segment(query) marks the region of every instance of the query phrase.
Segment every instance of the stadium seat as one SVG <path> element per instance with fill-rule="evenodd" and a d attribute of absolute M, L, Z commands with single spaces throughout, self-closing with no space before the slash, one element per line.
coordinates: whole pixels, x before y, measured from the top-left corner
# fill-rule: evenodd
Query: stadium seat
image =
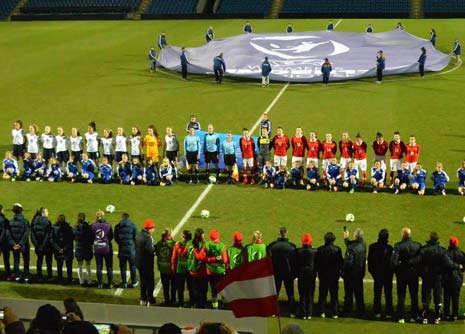
<path fill-rule="evenodd" d="M 311 17 L 395 17 L 405 17 L 409 15 L 410 5 L 408 0 L 324 0 L 285 0 L 282 9 L 280 13 L 280 17 L 306 16 Z"/>
<path fill-rule="evenodd" d="M 196 14 L 196 8 L 199 0 L 152 0 L 150 5 L 147 9 L 145 13 L 155 15 L 175 15 L 173 14 L 182 15 L 191 15 Z"/>
<path fill-rule="evenodd" d="M 21 13 L 32 14 L 44 14 L 55 13 L 59 14 L 74 13 L 107 13 L 130 12 L 136 10 L 140 4 L 140 0 L 29 0 L 21 9 Z"/>
<path fill-rule="evenodd" d="M 424 0 L 423 5 L 424 17 L 465 17 L 465 0 Z"/>
<path fill-rule="evenodd" d="M 271 6 L 273 1 L 271 0 L 222 0 L 218 8 L 217 13 L 219 15 L 231 16 L 246 15 L 253 15 L 261 17 L 267 16 L 270 11 Z"/>
<path fill-rule="evenodd" d="M 0 3 L 0 20 L 4 20 L 8 17 L 18 4 L 19 2 L 19 0 L 1 0 Z"/>

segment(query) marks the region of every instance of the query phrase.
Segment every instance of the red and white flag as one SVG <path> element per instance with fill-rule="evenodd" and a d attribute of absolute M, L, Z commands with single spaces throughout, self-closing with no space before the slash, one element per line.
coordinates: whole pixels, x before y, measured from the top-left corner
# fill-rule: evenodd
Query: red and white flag
<path fill-rule="evenodd" d="M 237 318 L 246 317 L 267 317 L 279 314 L 278 299 L 275 286 L 272 263 L 268 257 L 254 262 L 246 263 L 235 268 L 226 275 L 225 278 L 218 283 L 217 288 L 218 293 L 222 295 L 225 301 L 229 303 L 229 306 Z"/>

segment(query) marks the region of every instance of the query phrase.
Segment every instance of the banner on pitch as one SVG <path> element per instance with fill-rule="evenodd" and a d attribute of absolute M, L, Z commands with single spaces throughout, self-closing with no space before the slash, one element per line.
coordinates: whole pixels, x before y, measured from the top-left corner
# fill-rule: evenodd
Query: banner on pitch
<path fill-rule="evenodd" d="M 226 68 L 225 76 L 255 79 L 261 79 L 261 63 L 266 55 L 272 67 L 271 80 L 291 82 L 317 82 L 322 80 L 321 66 L 326 56 L 331 61 L 333 70 L 330 76 L 331 81 L 345 80 L 376 76 L 376 55 L 379 50 L 383 50 L 386 58 L 386 68 L 383 74 L 388 75 L 412 73 L 418 72 L 418 59 L 421 52 L 421 47 L 425 47 L 427 54 L 425 71 L 439 71 L 445 68 L 450 62 L 451 54 L 445 54 L 437 50 L 427 39 L 423 39 L 402 30 L 396 30 L 388 32 L 372 33 L 359 33 L 328 31 L 315 31 L 295 33 L 279 33 L 245 34 L 222 39 L 217 39 L 200 47 L 192 48 L 187 48 L 187 55 L 190 63 L 187 68 L 189 73 L 213 75 L 213 58 L 223 51 Z M 169 46 L 161 51 L 158 64 L 170 70 L 181 71 L 180 59 L 181 47 Z"/>

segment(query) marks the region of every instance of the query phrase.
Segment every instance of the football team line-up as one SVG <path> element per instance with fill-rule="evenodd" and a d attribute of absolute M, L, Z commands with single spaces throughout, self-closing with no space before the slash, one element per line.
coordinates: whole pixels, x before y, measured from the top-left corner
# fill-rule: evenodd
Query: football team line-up
<path fill-rule="evenodd" d="M 401 232 L 401 241 L 391 247 L 387 228 L 380 230 L 377 241 L 367 248 L 361 228 L 354 230 L 353 240 L 349 238 L 349 232 L 345 227 L 343 236 L 346 249 L 344 257 L 340 247 L 334 245 L 336 237 L 331 231 L 324 235 L 324 245 L 314 249 L 312 234 L 306 233 L 301 236 L 301 248 L 289 241 L 287 228 L 281 226 L 278 239 L 267 245 L 262 240 L 262 232 L 253 231 L 250 244 L 243 244 L 243 234 L 237 231 L 233 233 L 231 247 L 221 242 L 219 230 L 212 229 L 207 240 L 203 228 L 197 228 L 194 233 L 184 229 L 180 241 L 173 241 L 171 228 L 164 229 L 159 240 L 155 244 L 152 237 L 156 226 L 153 220 L 145 219 L 142 230 L 138 232 L 128 213 L 123 213 L 120 221 L 114 228 L 106 221 L 104 212 L 98 209 L 94 224 L 89 224 L 84 213 L 79 213 L 75 226 L 71 227 L 64 215 L 59 215 L 56 223 L 52 226 L 47 208 L 43 207 L 37 210 L 31 223 L 24 217 L 22 204 L 16 203 L 13 207 L 13 217 L 8 221 L 0 205 L 0 241 L 7 280 L 28 283 L 30 279 L 29 265 L 30 257 L 30 238 L 37 254 L 37 283 L 53 282 L 52 261 L 55 255 L 58 271 L 57 283 L 73 283 L 73 259 L 77 259 L 79 283 L 85 286 L 93 286 L 91 262 L 94 257 L 96 262 L 97 288 L 103 288 L 103 264 L 105 260 L 109 288 L 113 288 L 113 240 L 119 245 L 118 255 L 121 274 L 121 288 L 128 288 L 126 269 L 129 263 L 131 283 L 129 287 L 136 288 L 139 284 L 136 274 L 138 269 L 140 280 L 140 306 L 155 305 L 154 290 L 155 283 L 154 262 L 157 255 L 157 265 L 163 288 L 164 306 L 207 308 L 208 289 L 210 285 L 212 309 L 218 309 L 224 306 L 218 298 L 217 285 L 228 272 L 244 264 L 270 257 L 273 267 L 276 290 L 278 294 L 283 283 L 287 294 L 287 314 L 309 320 L 315 315 L 325 318 L 327 314 L 336 320 L 340 315 L 366 317 L 364 297 L 364 279 L 367 267 L 374 280 L 373 318 L 390 320 L 393 316 L 400 324 L 409 319 L 425 324 L 429 323 L 439 324 L 441 317 L 453 321 L 458 319 L 460 292 L 463 282 L 463 271 L 465 264 L 465 255 L 459 248 L 458 237 L 450 237 L 448 250 L 439 245 L 439 235 L 431 231 L 429 239 L 424 246 L 411 239 L 411 230 L 405 226 Z M 339 280 L 341 276 L 344 284 L 344 300 L 342 314 L 339 309 Z M 397 297 L 397 309 L 394 315 L 392 294 L 394 273 L 396 275 Z M 405 311 L 405 298 L 408 287 L 411 301 L 411 311 L 408 318 Z M 317 310 L 313 311 L 314 297 L 316 290 L 316 276 L 319 280 Z M 418 305 L 419 277 L 422 282 L 421 293 L 422 311 Z M 296 278 L 300 302 L 295 301 L 294 284 Z M 12 251 L 14 260 L 14 272 L 12 275 L 9 260 Z M 42 276 L 42 268 L 44 257 L 47 269 L 47 277 Z M 184 293 L 186 286 L 190 301 L 185 304 Z M 434 312 L 430 313 L 429 307 L 433 293 Z M 381 300 L 383 288 L 385 296 L 385 306 L 383 311 Z M 67 279 L 63 281 L 63 265 L 66 265 Z M 327 309 L 326 303 L 329 292 L 331 308 Z M 20 271 L 20 261 L 23 257 L 23 276 Z M 354 299 L 357 313 L 352 314 Z M 443 314 L 441 309 L 444 300 Z"/>
<path fill-rule="evenodd" d="M 226 64 L 223 51 L 213 58 L 213 70 L 217 84 L 221 84 L 224 75 L 226 71 Z M 382 83 L 383 75 L 386 65 L 386 58 L 383 50 L 379 50 L 376 57 L 376 71 L 377 79 L 376 83 Z M 270 86 L 270 75 L 272 72 L 272 67 L 267 57 L 265 57 L 261 65 L 262 79 L 262 87 Z M 332 65 L 329 58 L 325 58 L 321 66 L 322 80 L 323 85 L 328 86 L 330 79 L 330 74 L 332 71 Z M 187 80 L 189 60 L 186 47 L 182 47 L 180 57 L 181 71 L 182 79 Z M 421 52 L 417 62 L 419 66 L 418 69 L 421 77 L 423 78 L 425 74 L 425 66 L 427 59 L 426 49 L 422 46 L 419 52 Z M 158 60 L 156 51 L 154 47 L 151 47 L 148 54 L 151 72 L 156 72 L 157 64 Z M 455 39 L 451 54 L 455 54 L 455 65 L 460 64 L 461 46 L 458 39 Z M 167 33 L 163 32 L 159 35 L 157 44 L 160 50 L 168 46 L 166 34 Z M 214 40 L 214 31 L 210 25 L 205 36 L 207 44 Z M 431 29 L 429 40 L 434 47 L 436 45 L 437 35 L 435 29 Z M 243 33 L 248 34 L 253 33 L 253 28 L 249 21 L 243 27 Z M 336 27 L 331 20 L 326 27 L 326 31 L 334 31 Z M 375 28 L 369 23 L 366 28 L 365 32 L 369 34 L 373 33 Z M 295 31 L 291 23 L 286 28 L 286 33 L 292 33 Z M 398 22 L 396 29 L 401 31 L 405 29 L 401 22 Z"/>
<path fill-rule="evenodd" d="M 13 149 L 6 152 L 3 162 L 3 179 L 14 181 L 18 179 L 55 182 L 65 180 L 73 182 L 102 183 L 115 183 L 137 185 L 172 185 L 175 180 L 183 179 L 188 183 L 199 183 L 199 157 L 202 153 L 206 162 L 205 177 L 206 183 L 220 183 L 219 152 L 223 155 L 227 184 L 233 184 L 240 180 L 236 159 L 239 151 L 242 158 L 242 184 L 263 184 L 265 188 L 284 189 L 288 187 L 313 191 L 321 187 L 335 192 L 343 190 L 353 193 L 371 183 L 373 193 L 380 191 L 389 186 L 395 194 L 409 190 L 424 196 L 426 190 L 427 172 L 419 162 L 420 148 L 414 135 L 410 136 L 407 145 L 402 141 L 399 132 L 394 132 L 393 139 L 388 143 L 379 131 L 371 145 L 374 155 L 374 163 L 369 176 L 367 158 L 368 145 L 358 133 L 353 141 L 345 131 L 338 144 L 330 133 L 325 134 L 325 140 L 321 142 L 313 130 L 307 139 L 299 126 L 290 140 L 281 127 L 276 128 L 276 134 L 272 137 L 272 124 L 265 112 L 260 122 L 260 135 L 255 142 L 245 127 L 242 136 L 237 143 L 230 132 L 222 143 L 212 124 L 208 125 L 202 146 L 200 138 L 196 133 L 201 127 L 194 114 L 186 126 L 187 133 L 183 141 L 184 154 L 187 175 L 181 175 L 180 169 L 184 159 L 180 156 L 180 141 L 171 127 L 167 128 L 163 143 L 155 127 L 150 125 L 144 137 L 138 127 L 132 127 L 130 136 L 126 135 L 123 128 L 117 128 L 116 135 L 109 129 L 104 129 L 102 138 L 98 135 L 95 122 L 89 123 L 87 131 L 82 137 L 77 128 L 72 128 L 70 137 L 66 136 L 63 128 L 58 126 L 56 135 L 52 134 L 50 125 L 45 127 L 41 135 L 36 124 L 31 124 L 26 134 L 20 119 L 14 122 L 12 133 Z M 445 195 L 449 176 L 443 169 L 442 163 L 438 162 L 430 176 L 433 193 Z M 457 170 L 458 192 L 462 197 L 465 193 L 465 159 Z M 288 171 L 288 151 L 292 148 L 292 168 Z M 160 149 L 164 158 L 159 165 Z M 19 166 L 21 159 L 23 164 L 22 171 Z M 114 162 L 118 169 L 113 172 Z M 100 146 L 103 150 L 100 160 Z M 87 149 L 83 153 L 83 143 Z M 339 163 L 336 156 L 339 150 Z M 387 170 L 389 162 L 389 176 Z"/>

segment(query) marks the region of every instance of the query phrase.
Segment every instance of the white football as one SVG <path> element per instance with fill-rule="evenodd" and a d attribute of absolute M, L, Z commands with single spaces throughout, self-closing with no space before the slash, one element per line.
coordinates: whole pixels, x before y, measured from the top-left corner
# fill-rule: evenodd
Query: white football
<path fill-rule="evenodd" d="M 213 175 L 209 177 L 209 182 L 212 184 L 216 183 L 217 180 L 215 176 Z"/>
<path fill-rule="evenodd" d="M 201 214 L 201 217 L 205 219 L 209 217 L 210 213 L 209 211 L 204 209 L 203 211 L 202 209 L 200 216 Z"/>
<path fill-rule="evenodd" d="M 113 213 L 115 210 L 115 206 L 110 204 L 108 206 L 107 204 L 106 211 L 106 212 L 111 213 Z"/>
<path fill-rule="evenodd" d="M 355 220 L 355 216 L 351 213 L 347 213 L 349 214 L 346 214 L 345 220 L 348 222 L 354 222 Z"/>
<path fill-rule="evenodd" d="M 463 221 L 465 224 L 465 218 L 464 216 Z"/>

